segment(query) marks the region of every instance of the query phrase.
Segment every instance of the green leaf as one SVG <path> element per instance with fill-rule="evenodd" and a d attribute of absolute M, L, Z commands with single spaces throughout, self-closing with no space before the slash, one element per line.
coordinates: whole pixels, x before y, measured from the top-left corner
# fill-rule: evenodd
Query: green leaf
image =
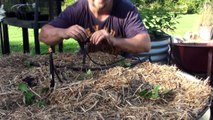
<path fill-rule="evenodd" d="M 121 67 L 128 68 L 126 67 L 131 67 L 131 63 L 126 62 L 128 61 L 123 60 L 118 63 Z"/>
<path fill-rule="evenodd" d="M 158 94 L 160 86 L 158 85 L 154 85 L 154 90 L 153 91 L 152 98 L 155 99 L 159 98 L 159 94 Z"/>
<path fill-rule="evenodd" d="M 152 92 L 150 91 L 144 90 L 142 91 L 138 94 L 142 97 L 146 98 L 150 98 L 152 96 Z"/>
<path fill-rule="evenodd" d="M 77 78 L 77 80 L 85 80 L 86 79 L 84 74 L 80 74 Z"/>
<path fill-rule="evenodd" d="M 90 70 L 91 69 L 87 70 L 86 74 L 88 75 L 92 75 L 92 71 Z"/>
<path fill-rule="evenodd" d="M 39 100 L 38 102 L 38 106 L 42 108 L 46 106 L 47 104 L 45 100 Z"/>
<path fill-rule="evenodd" d="M 31 92 L 29 90 L 28 92 L 24 92 L 25 102 L 27 105 L 31 105 L 33 103 L 35 95 Z"/>
<path fill-rule="evenodd" d="M 28 60 L 24 61 L 24 65 L 28 68 L 32 67 L 30 61 L 26 61 Z"/>
<path fill-rule="evenodd" d="M 24 93 L 24 92 L 28 92 L 29 88 L 28 90 L 27 84 L 23 83 L 19 83 L 18 88 L 20 91 Z"/>
<path fill-rule="evenodd" d="M 146 96 L 147 92 L 148 91 L 143 90 L 145 91 L 142 91 L 138 94 L 143 97 Z"/>
<path fill-rule="evenodd" d="M 87 70 L 85 77 L 85 78 L 89 79 L 87 78 L 92 78 L 93 76 L 93 74 L 91 70 L 89 70 L 91 69 Z"/>
<path fill-rule="evenodd" d="M 117 63 L 121 66 L 124 66 L 125 62 L 126 61 L 122 60 Z"/>
<path fill-rule="evenodd" d="M 126 62 L 125 67 L 131 67 L 131 63 L 127 63 Z"/>

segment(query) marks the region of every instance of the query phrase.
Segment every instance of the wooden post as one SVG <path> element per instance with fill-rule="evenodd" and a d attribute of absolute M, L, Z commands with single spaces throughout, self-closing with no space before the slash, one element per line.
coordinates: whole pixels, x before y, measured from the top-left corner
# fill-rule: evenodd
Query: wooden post
<path fill-rule="evenodd" d="M 3 37 L 2 28 L 3 30 L 2 25 L 4 23 L 0 22 L 0 32 L 1 46 L 1 50 L 2 54 L 5 54 L 5 50 L 4 46 Z"/>
<path fill-rule="evenodd" d="M 35 52 L 36 54 L 40 54 L 40 45 L 38 35 L 39 35 L 38 26 L 38 14 L 39 0 L 35 0 L 35 5 L 36 3 L 35 8 L 34 23 L 34 36 L 35 48 Z"/>
<path fill-rule="evenodd" d="M 23 36 L 22 34 L 23 38 L 23 52 L 25 53 L 29 53 L 30 51 L 29 47 L 29 43 L 28 30 L 27 28 L 22 28 L 22 32 Z"/>
<path fill-rule="evenodd" d="M 3 24 L 3 36 L 4 50 L 5 54 L 10 54 L 10 48 L 9 39 L 8 32 L 8 28 L 7 24 Z"/>

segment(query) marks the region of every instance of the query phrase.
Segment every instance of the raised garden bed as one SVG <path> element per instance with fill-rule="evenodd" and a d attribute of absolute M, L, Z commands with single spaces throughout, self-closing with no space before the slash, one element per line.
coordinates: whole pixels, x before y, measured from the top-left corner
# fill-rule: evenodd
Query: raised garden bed
<path fill-rule="evenodd" d="M 77 56 L 76 54 L 67 54 L 63 53 L 54 55 L 54 61 L 60 77 L 64 81 L 61 84 L 56 78 L 56 83 L 55 90 L 47 97 L 45 90 L 48 90 L 50 84 L 49 59 L 48 55 L 40 55 L 32 57 L 31 56 L 20 54 L 12 55 L 0 59 L 0 98 L 0 118 L 3 119 L 163 119 L 195 119 L 200 117 L 205 109 L 210 103 L 211 92 L 211 88 L 206 81 L 195 81 L 185 78 L 175 66 L 160 65 L 147 62 L 140 63 L 133 67 L 121 67 L 125 64 L 131 63 L 133 60 L 126 60 L 117 64 L 118 65 L 108 69 L 92 71 L 89 68 L 86 72 L 80 71 L 75 71 L 68 66 L 82 66 L 81 56 Z M 107 63 L 120 57 L 99 53 L 95 53 L 90 56 L 97 61 Z M 26 96 L 24 100 L 24 91 L 20 91 L 20 84 L 24 84 L 27 85 L 28 92 L 32 92 L 34 96 L 31 105 L 26 106 Z M 99 67 L 87 60 L 86 63 L 91 67 Z"/>

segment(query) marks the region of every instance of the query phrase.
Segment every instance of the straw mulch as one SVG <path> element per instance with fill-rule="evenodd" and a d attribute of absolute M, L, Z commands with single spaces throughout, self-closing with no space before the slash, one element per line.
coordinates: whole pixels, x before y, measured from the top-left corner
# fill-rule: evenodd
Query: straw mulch
<path fill-rule="evenodd" d="M 99 120 L 126 119 L 151 119 L 156 120 L 193 119 L 197 118 L 209 103 L 211 92 L 211 88 L 206 81 L 197 80 L 197 81 L 190 80 L 183 76 L 178 69 L 174 66 L 161 65 L 157 64 L 152 64 L 148 62 L 141 63 L 132 68 L 124 68 L 119 66 L 108 69 L 89 72 L 75 71 L 65 66 L 74 66 L 81 65 L 81 57 L 77 56 L 74 54 L 62 54 L 53 55 L 56 66 L 62 66 L 57 68 L 60 78 L 64 80 L 61 84 L 56 78 L 56 83 L 55 90 L 47 98 L 47 94 L 42 92 L 42 90 L 49 87 L 50 83 L 50 79 L 48 59 L 47 55 L 32 56 L 20 54 L 12 55 L 1 58 L 0 63 L 0 119 L 34 119 L 38 120 L 59 119 L 95 119 Z M 24 101 L 22 92 L 18 88 L 18 83 L 25 82 L 30 79 L 33 83 L 28 88 L 36 95 L 34 104 L 27 106 Z M 142 91 L 152 89 L 154 85 L 160 85 L 158 98 L 146 98 L 138 94 Z M 118 59 L 119 57 L 103 54 L 108 57 L 98 57 L 99 53 L 90 55 L 98 61 L 101 61 L 107 63 L 114 59 Z M 42 107 L 38 105 L 40 100 L 47 102 Z M 88 65 L 95 66 L 88 59 L 87 61 Z M 167 94 L 162 93 L 166 91 L 171 91 Z"/>

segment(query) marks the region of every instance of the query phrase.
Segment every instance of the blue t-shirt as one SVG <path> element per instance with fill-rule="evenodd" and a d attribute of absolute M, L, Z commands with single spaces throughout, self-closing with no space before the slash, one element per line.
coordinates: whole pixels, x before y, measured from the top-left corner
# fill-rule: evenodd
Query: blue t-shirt
<path fill-rule="evenodd" d="M 138 12 L 136 7 L 128 0 L 114 0 L 113 7 L 111 12 L 109 16 L 105 21 L 101 21 L 94 17 L 94 16 L 90 10 L 89 11 L 88 0 L 78 0 L 77 2 L 72 5 L 68 6 L 56 19 L 52 20 L 49 24 L 55 26 L 55 27 L 66 28 L 76 24 L 86 29 L 87 33 L 91 34 L 98 30 L 105 29 L 109 32 L 112 36 L 120 38 L 129 38 L 134 36 L 139 33 L 147 33 L 147 31 Z M 93 46 L 89 48 L 95 48 L 95 47 L 102 50 L 103 51 L 106 49 L 115 49 L 111 46 L 106 47 L 107 42 L 103 40 L 100 45 L 96 46 L 93 45 Z"/>

